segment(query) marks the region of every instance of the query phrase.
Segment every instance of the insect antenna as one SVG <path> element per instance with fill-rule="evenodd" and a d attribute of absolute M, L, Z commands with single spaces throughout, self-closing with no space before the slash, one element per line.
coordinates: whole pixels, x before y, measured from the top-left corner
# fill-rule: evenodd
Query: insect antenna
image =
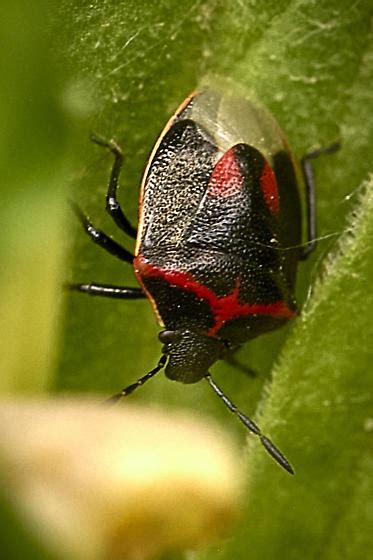
<path fill-rule="evenodd" d="M 253 433 L 258 436 L 262 444 L 268 453 L 276 460 L 278 464 L 291 474 L 295 474 L 293 468 L 285 457 L 269 438 L 262 434 L 260 429 L 253 421 L 240 411 L 224 393 L 208 373 L 205 377 L 209 384 L 215 392 L 222 400 L 229 410 L 238 417 L 241 422 Z"/>
<path fill-rule="evenodd" d="M 130 385 L 123 389 L 120 393 L 116 394 L 109 398 L 106 402 L 110 404 L 114 404 L 118 402 L 121 398 L 126 396 L 130 394 L 139 387 L 141 386 L 159 372 L 165 366 L 167 359 L 167 355 L 163 355 L 158 362 L 157 366 L 149 372 L 140 378 L 134 383 Z"/>

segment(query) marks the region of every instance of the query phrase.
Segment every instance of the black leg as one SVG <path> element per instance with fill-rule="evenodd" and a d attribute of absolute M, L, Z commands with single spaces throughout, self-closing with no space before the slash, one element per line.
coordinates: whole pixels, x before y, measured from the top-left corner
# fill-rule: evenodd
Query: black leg
<path fill-rule="evenodd" d="M 91 223 L 88 218 L 75 203 L 72 203 L 73 208 L 81 223 L 84 229 L 91 239 L 92 240 L 101 247 L 113 255 L 126 262 L 132 264 L 134 259 L 134 255 L 126 249 L 113 240 L 106 234 L 102 231 L 95 228 Z"/>
<path fill-rule="evenodd" d="M 240 411 L 224 393 L 208 373 L 205 377 L 208 382 L 217 395 L 219 396 L 230 411 L 237 416 L 242 423 L 253 433 L 259 437 L 262 444 L 266 450 L 285 470 L 291 474 L 294 474 L 294 471 L 290 464 L 285 457 L 269 438 L 262 434 L 260 429 L 253 421 Z"/>
<path fill-rule="evenodd" d="M 247 375 L 251 377 L 256 377 L 257 373 L 252 369 L 244 364 L 243 364 L 237 359 L 235 355 L 239 348 L 237 348 L 227 354 L 225 358 L 224 358 L 226 362 L 239 370 Z"/>
<path fill-rule="evenodd" d="M 167 355 L 163 355 L 158 362 L 157 366 L 152 370 L 143 376 L 134 383 L 130 385 L 125 388 L 119 393 L 111 397 L 107 402 L 113 404 L 117 403 L 121 398 L 130 394 L 139 387 L 143 385 L 147 381 L 159 372 L 165 366 L 167 359 Z"/>
<path fill-rule="evenodd" d="M 98 296 L 110 298 L 121 299 L 142 299 L 147 297 L 141 288 L 131 287 L 123 287 L 105 284 L 88 283 L 90 284 L 71 284 L 67 285 L 68 289 L 88 294 L 94 296 Z"/>
<path fill-rule="evenodd" d="M 317 241 L 316 214 L 316 195 L 312 160 L 323 154 L 332 153 L 340 149 L 340 143 L 338 142 L 329 146 L 312 151 L 306 154 L 301 161 L 302 168 L 306 189 L 306 196 L 307 206 L 306 210 L 307 214 L 307 245 L 304 249 L 300 257 L 304 261 L 316 247 Z"/>
<path fill-rule="evenodd" d="M 137 229 L 133 227 L 124 214 L 117 199 L 117 195 L 118 181 L 123 161 L 123 155 L 121 150 L 114 140 L 107 141 L 96 135 L 92 134 L 90 139 L 97 144 L 109 150 L 114 156 L 114 161 L 108 186 L 106 197 L 106 209 L 109 214 L 117 225 L 120 228 L 132 238 L 136 240 L 137 233 Z"/>

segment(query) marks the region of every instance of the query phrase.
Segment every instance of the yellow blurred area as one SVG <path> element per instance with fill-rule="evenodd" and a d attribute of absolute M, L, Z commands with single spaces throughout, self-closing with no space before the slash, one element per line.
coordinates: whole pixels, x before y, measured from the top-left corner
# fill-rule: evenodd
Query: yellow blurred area
<path fill-rule="evenodd" d="M 164 550 L 179 548 L 193 549 L 224 535 L 238 511 L 240 489 L 242 484 L 240 459 L 235 450 L 216 427 L 183 415 L 130 406 L 111 408 L 91 399 L 65 399 L 12 400 L 0 402 L 0 450 L 1 474 L 7 495 L 24 520 L 57 557 L 87 560 L 104 559 L 145 560 Z"/>

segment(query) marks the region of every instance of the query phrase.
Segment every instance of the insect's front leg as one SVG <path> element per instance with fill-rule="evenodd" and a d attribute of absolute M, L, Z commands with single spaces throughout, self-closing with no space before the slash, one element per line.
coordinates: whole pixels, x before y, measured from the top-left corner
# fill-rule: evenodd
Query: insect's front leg
<path fill-rule="evenodd" d="M 238 347 L 232 350 L 229 350 L 224 359 L 227 363 L 231 365 L 245 374 L 251 377 L 256 377 L 258 373 L 248 366 L 247 366 L 241 362 L 237 359 L 236 354 L 240 349 L 240 347 Z"/>
<path fill-rule="evenodd" d="M 70 290 L 77 291 L 93 296 L 98 296 L 117 299 L 143 299 L 147 297 L 141 288 L 133 287 L 124 287 L 107 284 L 89 283 L 80 284 L 70 284 L 66 287 Z"/>

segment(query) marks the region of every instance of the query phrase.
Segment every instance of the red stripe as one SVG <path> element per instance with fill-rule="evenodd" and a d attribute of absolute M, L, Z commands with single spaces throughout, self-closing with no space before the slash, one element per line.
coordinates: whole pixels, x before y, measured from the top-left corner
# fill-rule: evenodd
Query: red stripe
<path fill-rule="evenodd" d="M 210 177 L 207 192 L 208 196 L 217 197 L 230 197 L 239 193 L 242 187 L 244 180 L 234 152 L 234 148 L 230 148 L 220 159 L 214 168 Z"/>
<path fill-rule="evenodd" d="M 226 296 L 219 297 L 210 289 L 196 280 L 188 273 L 166 268 L 163 269 L 152 265 L 145 262 L 140 255 L 135 258 L 134 264 L 135 272 L 143 286 L 143 280 L 147 278 L 160 278 L 168 282 L 171 286 L 180 287 L 185 291 L 193 293 L 200 299 L 204 300 L 209 303 L 215 322 L 215 324 L 209 330 L 207 334 L 211 336 L 215 336 L 225 322 L 241 316 L 256 315 L 268 315 L 288 319 L 295 317 L 297 312 L 289 308 L 283 300 L 278 300 L 275 302 L 267 304 L 248 304 L 239 302 L 239 293 L 240 281 L 238 278 L 234 289 Z"/>
<path fill-rule="evenodd" d="M 265 201 L 267 205 L 271 212 L 275 213 L 279 213 L 279 198 L 278 187 L 276 177 L 272 168 L 268 162 L 266 161 L 262 170 L 260 181 L 261 187 Z"/>

